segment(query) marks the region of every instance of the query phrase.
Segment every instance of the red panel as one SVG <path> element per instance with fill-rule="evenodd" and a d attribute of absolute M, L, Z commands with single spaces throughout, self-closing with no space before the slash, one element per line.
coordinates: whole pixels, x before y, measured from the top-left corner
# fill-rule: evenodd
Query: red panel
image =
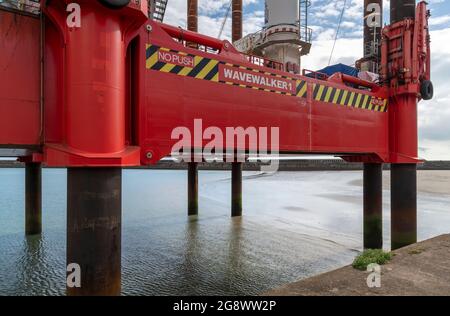
<path fill-rule="evenodd" d="M 0 9 L 0 134 L 0 147 L 6 145 L 16 145 L 20 146 L 31 145 L 36 145 L 40 143 L 40 64 L 39 60 L 40 54 L 40 22 L 36 18 L 14 14 Z"/>
<path fill-rule="evenodd" d="M 142 150 L 142 163 L 153 163 L 165 156 L 169 155 L 172 147 L 178 140 L 170 140 L 173 129 L 184 126 L 193 131 L 194 119 L 203 119 L 203 130 L 210 126 L 219 127 L 225 135 L 225 127 L 280 127 L 280 152 L 299 153 L 321 153 L 352 154 L 379 157 L 384 160 L 388 159 L 388 113 L 355 108 L 312 100 L 312 87 L 316 83 L 365 94 L 387 97 L 385 90 L 374 93 L 349 88 L 342 83 L 319 81 L 299 76 L 294 77 L 308 82 L 309 98 L 281 95 L 276 93 L 255 90 L 146 69 L 145 56 L 141 54 L 139 72 L 145 79 L 140 89 L 144 96 L 141 99 L 140 139 L 139 144 Z M 226 62 L 278 74 L 287 74 L 243 62 L 242 56 L 235 54 L 234 60 L 228 51 L 218 55 L 210 54 L 184 47 L 170 38 L 164 37 L 156 25 L 148 41 L 141 41 L 141 51 L 145 52 L 145 44 L 150 44 Z M 142 40 L 148 37 L 147 32 L 143 31 L 141 35 Z M 152 160 L 146 157 L 147 151 L 153 154 Z M 249 149 L 248 143 L 246 147 L 238 149 Z"/>

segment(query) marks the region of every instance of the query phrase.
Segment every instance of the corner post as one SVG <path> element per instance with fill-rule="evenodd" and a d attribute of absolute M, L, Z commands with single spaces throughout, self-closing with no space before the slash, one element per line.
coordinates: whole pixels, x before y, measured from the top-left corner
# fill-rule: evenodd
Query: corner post
<path fill-rule="evenodd" d="M 364 178 L 363 182 L 364 200 L 363 224 L 364 246 L 365 249 L 382 249 L 383 245 L 382 196 L 382 173 L 383 165 L 379 163 L 364 163 Z"/>
<path fill-rule="evenodd" d="M 118 296 L 121 292 L 121 197 L 122 185 L 121 180 L 122 170 L 118 168 L 69 168 L 67 178 L 67 264 L 78 264 L 80 268 L 81 288 L 67 288 L 67 294 L 71 296 Z"/>
<path fill-rule="evenodd" d="M 415 243 L 417 242 L 417 164 L 392 164 L 391 167 L 391 246 L 392 250 L 398 249 Z"/>
<path fill-rule="evenodd" d="M 193 216 L 198 215 L 198 163 L 194 162 L 190 162 L 189 164 L 188 162 L 188 216 Z"/>
<path fill-rule="evenodd" d="M 238 217 L 242 216 L 242 163 L 240 162 L 233 162 L 232 165 L 232 199 L 231 204 L 232 202 L 232 208 L 231 212 L 232 217 Z"/>

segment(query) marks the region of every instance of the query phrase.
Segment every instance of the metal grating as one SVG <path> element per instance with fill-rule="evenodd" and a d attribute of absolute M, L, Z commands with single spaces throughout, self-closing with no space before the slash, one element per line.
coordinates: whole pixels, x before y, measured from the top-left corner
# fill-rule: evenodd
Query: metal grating
<path fill-rule="evenodd" d="M 0 9 L 12 10 L 13 11 L 21 12 L 34 15 L 39 15 L 40 13 L 40 1 L 38 0 L 0 0 Z"/>
<path fill-rule="evenodd" d="M 166 10 L 168 4 L 168 0 L 150 0 L 150 16 L 155 20 L 161 22 L 163 22 Z"/>

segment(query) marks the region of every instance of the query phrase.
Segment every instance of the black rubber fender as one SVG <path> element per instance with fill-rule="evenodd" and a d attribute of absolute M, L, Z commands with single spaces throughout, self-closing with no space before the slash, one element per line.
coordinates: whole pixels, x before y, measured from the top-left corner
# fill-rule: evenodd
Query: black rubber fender
<path fill-rule="evenodd" d="M 114 9 L 118 9 L 122 8 L 126 6 L 130 3 L 131 0 L 98 0 L 100 3 L 109 8 Z"/>
<path fill-rule="evenodd" d="M 434 94 L 434 88 L 433 83 L 429 80 L 424 80 L 421 84 L 420 88 L 420 92 L 423 100 L 430 100 L 433 98 Z"/>

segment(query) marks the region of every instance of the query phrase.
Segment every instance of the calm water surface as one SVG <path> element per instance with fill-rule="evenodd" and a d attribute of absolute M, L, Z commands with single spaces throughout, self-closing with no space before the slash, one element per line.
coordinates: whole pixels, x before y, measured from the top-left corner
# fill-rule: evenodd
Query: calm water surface
<path fill-rule="evenodd" d="M 244 218 L 230 219 L 230 174 L 226 172 L 200 172 L 200 216 L 193 219 L 187 219 L 186 171 L 170 171 L 125 170 L 123 176 L 123 220 L 122 283 L 123 295 L 256 295 L 281 285 L 349 264 L 362 246 L 362 188 L 354 184 L 361 178 L 361 172 L 282 172 L 272 175 L 244 173 Z M 44 169 L 43 200 L 43 235 L 39 237 L 24 237 L 24 169 L 0 169 L 0 295 L 65 295 L 66 193 L 66 170 Z M 422 193 L 419 196 L 419 238 L 424 239 L 450 231 L 450 213 L 447 209 L 450 202 L 450 196 Z M 385 236 L 389 236 L 389 192 L 385 191 Z"/>

